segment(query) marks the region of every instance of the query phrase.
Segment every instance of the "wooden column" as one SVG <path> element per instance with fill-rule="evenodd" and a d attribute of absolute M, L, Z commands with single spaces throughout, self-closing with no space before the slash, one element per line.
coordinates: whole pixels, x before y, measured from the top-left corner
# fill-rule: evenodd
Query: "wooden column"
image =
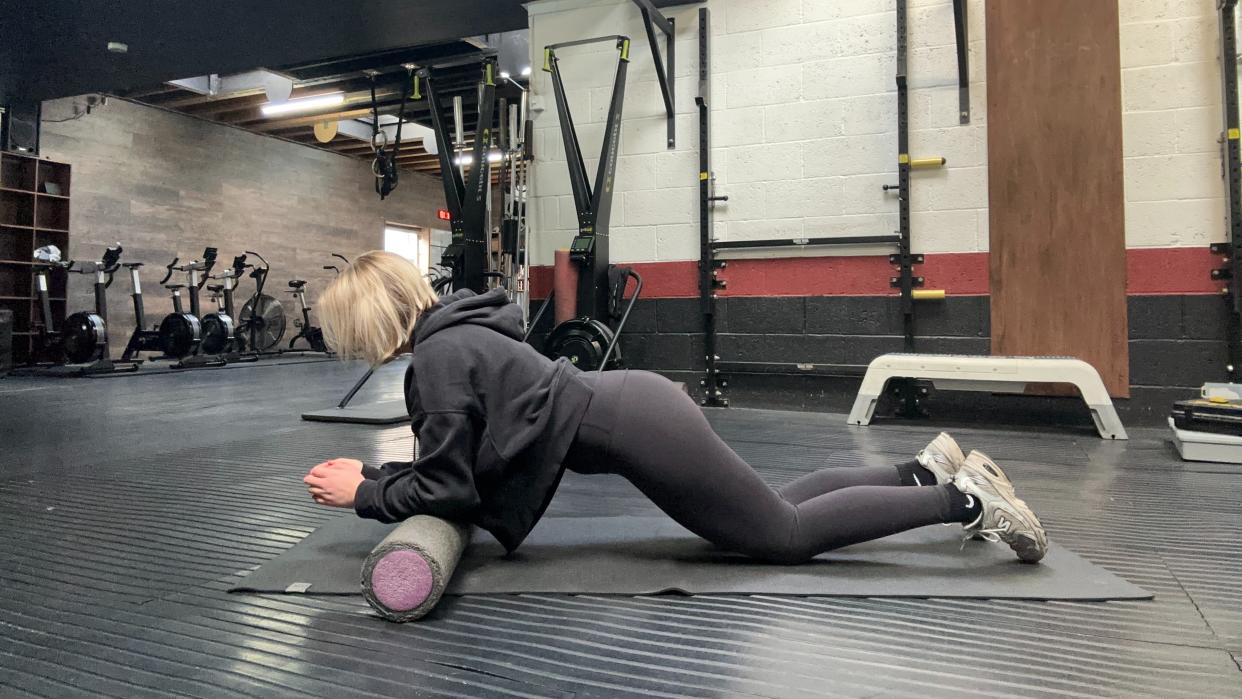
<path fill-rule="evenodd" d="M 992 350 L 997 355 L 1054 355 L 1079 357 L 1097 367 L 1112 396 L 1128 397 L 1129 376 L 1118 0 L 990 0 L 986 4 Z"/>

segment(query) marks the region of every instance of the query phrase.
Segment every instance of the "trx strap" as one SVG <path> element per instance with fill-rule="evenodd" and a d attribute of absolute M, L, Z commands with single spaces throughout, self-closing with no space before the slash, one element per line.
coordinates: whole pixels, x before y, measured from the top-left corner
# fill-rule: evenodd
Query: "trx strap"
<path fill-rule="evenodd" d="M 372 136 L 372 147 L 375 153 L 372 169 L 376 178 L 375 189 L 382 201 L 398 186 L 398 159 L 402 142 L 402 129 L 406 107 L 413 82 L 413 67 L 407 67 L 407 76 L 402 87 L 395 142 L 389 153 L 386 133 L 380 128 L 375 76 L 371 76 Z"/>

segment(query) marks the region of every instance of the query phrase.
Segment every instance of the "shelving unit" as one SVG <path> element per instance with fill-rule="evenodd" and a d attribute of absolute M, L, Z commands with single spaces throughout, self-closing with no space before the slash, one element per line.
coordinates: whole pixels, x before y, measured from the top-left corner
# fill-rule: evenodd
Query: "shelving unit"
<path fill-rule="evenodd" d="M 32 264 L 34 250 L 45 245 L 56 245 L 66 257 L 69 253 L 70 191 L 71 169 L 69 165 L 14 152 L 0 152 L 0 308 L 14 312 L 13 360 L 16 365 L 28 364 L 37 359 L 35 355 L 39 328 L 42 323 L 35 294 Z M 66 278 L 54 273 L 49 280 L 53 322 L 57 326 L 64 321 L 66 311 Z"/>

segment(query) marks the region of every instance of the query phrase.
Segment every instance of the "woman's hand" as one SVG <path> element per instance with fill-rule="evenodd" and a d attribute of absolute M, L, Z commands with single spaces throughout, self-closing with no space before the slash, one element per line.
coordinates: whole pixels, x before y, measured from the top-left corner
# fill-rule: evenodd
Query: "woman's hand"
<path fill-rule="evenodd" d="M 316 465 L 303 480 L 316 503 L 330 507 L 349 508 L 354 506 L 355 492 L 364 479 L 362 472 L 363 463 L 353 459 L 338 458 Z"/>

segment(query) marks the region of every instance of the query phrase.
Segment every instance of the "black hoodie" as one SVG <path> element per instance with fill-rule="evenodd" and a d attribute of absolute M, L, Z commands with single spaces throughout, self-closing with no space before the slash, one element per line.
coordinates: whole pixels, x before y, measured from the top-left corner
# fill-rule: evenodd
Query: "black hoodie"
<path fill-rule="evenodd" d="M 356 491 L 355 509 L 359 516 L 393 523 L 420 513 L 472 523 L 490 532 L 509 551 L 516 549 L 543 514 L 563 473 L 562 464 L 593 392 L 568 360 L 549 360 L 523 341 L 522 309 L 509 302 L 503 289 L 478 295 L 463 289 L 445 297 L 424 312 L 413 330 L 411 362 L 405 378 L 406 403 L 419 444 L 419 457 L 415 462 L 386 464 L 379 469 L 364 468 L 367 478 Z"/>

